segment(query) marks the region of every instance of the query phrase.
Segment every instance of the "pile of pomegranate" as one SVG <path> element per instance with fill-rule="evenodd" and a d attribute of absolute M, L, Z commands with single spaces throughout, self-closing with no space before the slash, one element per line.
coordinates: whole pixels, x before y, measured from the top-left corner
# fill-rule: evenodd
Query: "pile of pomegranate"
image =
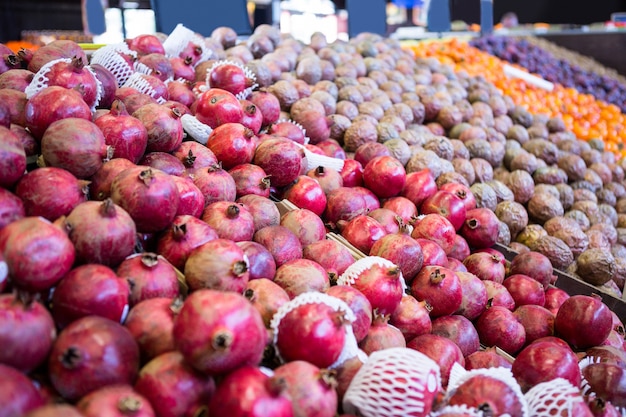
<path fill-rule="evenodd" d="M 193 37 L 176 53 L 155 35 L 142 35 L 88 56 L 72 41 L 56 41 L 35 51 L 12 52 L 0 44 L 0 297 L 0 417 L 103 416 L 278 416 L 282 417 L 383 416 L 618 416 L 626 414 L 626 344 L 623 321 L 595 295 L 571 295 L 556 287 L 555 267 L 620 296 L 626 279 L 626 193 L 623 162 L 603 150 L 600 142 L 578 141 L 559 120 L 528 114 L 480 77 L 469 77 L 433 60 L 416 60 L 395 41 L 370 34 L 330 43 L 319 33 L 306 45 L 264 24 L 242 43 L 231 28 L 220 27 L 208 39 Z M 520 253 L 510 261 L 493 248 L 498 242 Z M 185 129 L 184 119 L 201 129 Z"/>

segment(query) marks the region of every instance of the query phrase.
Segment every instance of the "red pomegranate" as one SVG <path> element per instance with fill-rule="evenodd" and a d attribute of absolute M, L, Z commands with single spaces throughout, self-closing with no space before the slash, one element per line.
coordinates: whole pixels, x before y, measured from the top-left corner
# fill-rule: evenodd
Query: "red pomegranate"
<path fill-rule="evenodd" d="M 176 268 L 182 270 L 189 255 L 193 249 L 207 242 L 218 238 L 217 232 L 203 221 L 192 216 L 186 215 L 180 215 L 175 217 L 170 227 L 162 234 L 157 243 L 157 252 Z"/>
<path fill-rule="evenodd" d="M 513 355 L 519 351 L 525 344 L 525 331 L 523 325 L 519 323 L 513 313 L 505 307 L 498 306 L 494 306 L 485 310 L 478 318 L 476 322 L 476 326 L 481 342 L 487 346 L 495 346 L 499 347 L 509 354 Z"/>
<path fill-rule="evenodd" d="M 2 404 L 2 415 L 11 417 L 24 415 L 29 412 L 44 406 L 46 403 L 45 399 L 32 381 L 23 373 L 16 369 L 6 365 L 0 364 L 0 404 Z"/>
<path fill-rule="evenodd" d="M 505 279 L 503 283 L 504 287 L 508 290 L 515 302 L 515 306 L 530 305 L 544 306 L 545 302 L 545 294 L 544 289 L 540 282 L 532 278 L 522 274 L 514 274 Z"/>
<path fill-rule="evenodd" d="M 609 309 L 601 300 L 598 296 L 575 295 L 565 300 L 557 312 L 554 325 L 556 334 L 565 340 L 572 346 L 579 349 L 583 349 L 599 345 L 607 338 L 612 328 L 612 317 Z M 582 333 L 580 329 L 586 329 Z"/>
<path fill-rule="evenodd" d="M 401 193 L 401 195 L 412 201 L 416 206 L 418 210 L 423 202 L 437 191 L 437 186 L 430 170 L 426 169 L 407 174 L 405 185 Z"/>
<path fill-rule="evenodd" d="M 0 186 L 7 188 L 11 188 L 23 176 L 26 169 L 26 156 L 24 148 L 18 136 L 6 127 L 0 125 L 0 154 L 2 157 L 0 164 Z"/>
<path fill-rule="evenodd" d="M 0 229 L 16 220 L 17 220 L 26 216 L 24 205 L 21 199 L 17 196 L 4 188 L 0 188 Z"/>
<path fill-rule="evenodd" d="M 448 262 L 448 258 L 445 252 L 440 245 L 435 242 L 431 240 L 419 238 L 415 241 L 420 245 L 423 255 L 423 266 L 447 266 Z"/>
<path fill-rule="evenodd" d="M 131 384 L 136 378 L 139 365 L 139 350 L 131 334 L 121 325 L 113 321 L 97 316 L 88 316 L 73 322 L 59 334 L 51 352 L 48 364 L 50 379 L 55 389 L 67 400 L 74 401 L 93 391 L 108 385 L 119 384 Z"/>
<path fill-rule="evenodd" d="M 124 104 L 121 100 L 116 100 L 112 103 L 110 112 L 94 121 L 97 126 L 102 130 L 106 144 L 113 147 L 113 158 L 124 158 L 137 163 L 146 150 L 148 136 L 146 128 L 143 123 L 136 118 L 129 115 Z"/>
<path fill-rule="evenodd" d="M 26 217 L 15 221 L 0 230 L 0 250 L 7 265 L 12 284 L 16 287 L 31 292 L 41 292 L 53 287 L 73 266 L 75 259 L 75 249 L 67 235 L 59 228 L 43 218 L 35 217 Z"/>
<path fill-rule="evenodd" d="M 476 319 L 485 309 L 488 301 L 488 297 L 486 289 L 482 281 L 473 274 L 465 272 L 457 272 L 462 289 L 462 300 L 460 308 L 455 312 L 471 320 Z"/>
<path fill-rule="evenodd" d="M 552 280 L 553 272 L 553 268 L 549 259 L 544 255 L 538 252 L 531 251 L 526 253 L 516 255 L 513 259 L 510 266 L 510 274 L 521 274 L 529 276 L 540 282 L 547 291 L 548 287 Z"/>
<path fill-rule="evenodd" d="M 218 88 L 210 88 L 201 94 L 197 101 L 196 111 L 195 115 L 198 120 L 214 129 L 220 125 L 227 123 L 240 123 L 243 116 L 243 111 L 237 98 L 231 92 Z"/>
<path fill-rule="evenodd" d="M 369 356 L 371 353 L 382 350 L 392 348 L 402 348 L 406 347 L 406 341 L 402 332 L 396 327 L 388 323 L 390 317 L 386 316 L 377 316 L 374 320 L 365 338 L 359 342 L 359 348 Z"/>
<path fill-rule="evenodd" d="M 90 199 L 102 201 L 110 197 L 110 187 L 115 177 L 124 170 L 136 166 L 131 161 L 124 158 L 114 158 L 104 163 L 98 171 L 90 178 L 89 191 Z"/>
<path fill-rule="evenodd" d="M 505 276 L 505 267 L 502 262 L 503 256 L 501 255 L 494 255 L 484 252 L 475 252 L 464 259 L 463 263 L 468 272 L 472 273 L 480 279 L 483 280 L 493 281 L 499 283 L 503 283 Z"/>
<path fill-rule="evenodd" d="M 438 266 L 426 266 L 422 268 L 413 281 L 411 287 L 411 294 L 418 300 L 424 300 L 433 308 L 430 312 L 431 317 L 437 317 L 452 314 L 461 307 L 462 297 L 462 288 L 458 276 L 452 271 L 446 268 Z"/>
<path fill-rule="evenodd" d="M 146 55 L 151 53 L 155 53 L 165 55 L 165 51 L 163 46 L 158 37 L 154 35 L 150 34 L 143 34 L 126 40 L 129 49 L 136 52 L 140 55 Z"/>
<path fill-rule="evenodd" d="M 76 56 L 70 59 L 62 59 L 48 63 L 47 71 L 45 75 L 47 86 L 59 86 L 68 89 L 73 89 L 79 92 L 85 102 L 90 108 L 94 108 L 99 104 L 100 94 L 99 88 L 101 88 L 99 81 L 93 72 L 84 65 L 88 62 L 84 57 Z"/>
<path fill-rule="evenodd" d="M 184 133 L 180 119 L 182 115 L 176 108 L 172 109 L 162 105 L 151 103 L 140 107 L 132 113 L 132 116 L 140 120 L 147 131 L 147 140 L 146 151 L 153 152 L 171 152 L 177 149 L 181 145 Z"/>
<path fill-rule="evenodd" d="M 258 91 L 253 91 L 247 100 L 249 100 L 256 105 L 263 117 L 263 126 L 268 126 L 278 121 L 280 114 L 280 103 L 274 94 L 260 90 Z"/>
<path fill-rule="evenodd" d="M 104 387 L 94 391 L 82 397 L 76 406 L 81 413 L 86 417 L 124 417 L 130 415 L 138 417 L 154 417 L 156 414 L 152 406 L 148 400 L 139 394 L 129 385 L 114 385 Z"/>
<path fill-rule="evenodd" d="M 567 380 L 575 387 L 579 387 L 581 382 L 581 374 L 578 365 L 578 358 L 569 348 L 549 342 L 539 342 L 531 344 L 518 353 L 512 367 L 513 374 L 523 391 L 525 392 L 534 386 L 542 382 L 546 382 L 558 378 L 563 378 Z"/>
<path fill-rule="evenodd" d="M 402 164 L 396 158 L 389 156 L 380 156 L 373 159 L 364 167 L 363 178 L 365 186 L 373 191 L 379 198 L 386 198 L 396 196 L 404 189 L 407 179 L 407 175 Z"/>
<path fill-rule="evenodd" d="M 128 301 L 131 307 L 140 302 L 147 299 L 159 297 L 173 298 L 179 296 L 179 284 L 176 271 L 173 266 L 163 258 L 159 258 L 155 253 L 145 252 L 144 253 L 132 255 L 125 259 L 117 268 L 117 275 L 127 281 L 130 289 L 130 293 L 128 297 Z"/>
<path fill-rule="evenodd" d="M 200 189 L 196 186 L 191 178 L 187 177 L 171 176 L 176 185 L 179 195 L 179 202 L 176 214 L 178 216 L 185 215 L 189 215 L 200 218 L 205 207 L 205 198 Z"/>
<path fill-rule="evenodd" d="M 284 192 L 283 197 L 288 200 L 301 209 L 307 209 L 319 216 L 321 216 L 326 208 L 327 199 L 324 190 L 317 180 L 305 175 L 300 175 L 295 180 Z"/>
<path fill-rule="evenodd" d="M 474 326 L 470 320 L 461 315 L 450 315 L 436 318 L 432 323 L 432 334 L 438 335 L 449 339 L 455 343 L 460 349 L 464 358 L 473 353 L 478 351 L 480 347 L 480 343 L 478 334 Z"/>
<path fill-rule="evenodd" d="M 58 86 L 50 86 L 32 96 L 27 102 L 24 110 L 26 125 L 36 139 L 41 140 L 44 132 L 53 122 L 68 118 L 81 118 L 87 120 L 91 120 L 91 112 L 89 107 L 85 102 L 79 92 Z"/>
<path fill-rule="evenodd" d="M 519 394 L 512 385 L 500 379 L 487 375 L 474 375 L 455 389 L 450 395 L 448 399 L 448 405 L 464 405 L 477 408 L 484 410 L 493 415 L 500 415 L 507 414 L 511 416 L 520 417 L 524 415 L 522 400 Z"/>
<path fill-rule="evenodd" d="M 389 260 L 399 267 L 406 282 L 409 286 L 412 281 L 422 267 L 424 258 L 423 252 L 421 247 L 417 241 L 409 236 L 404 234 L 388 234 L 374 242 L 371 248 L 369 254 L 373 256 L 378 256 Z"/>
<path fill-rule="evenodd" d="M 511 369 L 513 364 L 503 355 L 499 353 L 495 347 L 489 347 L 484 350 L 480 350 L 465 357 L 465 366 L 466 370 L 486 368 L 496 368 L 501 367 Z"/>
<path fill-rule="evenodd" d="M 341 235 L 356 248 L 365 254 L 369 254 L 374 243 L 386 235 L 386 231 L 378 221 L 372 217 L 364 215 L 358 215 L 350 220 L 347 224 L 340 226 L 341 230 Z"/>
<path fill-rule="evenodd" d="M 256 149 L 254 156 L 253 163 L 262 167 L 265 172 L 271 177 L 272 184 L 277 187 L 283 187 L 294 181 L 303 171 L 307 165 L 307 160 L 303 150 L 296 144 L 288 139 L 280 138 L 270 139 L 260 142 Z"/>
<path fill-rule="evenodd" d="M 296 235 L 289 228 L 279 225 L 267 226 L 255 232 L 252 240 L 266 247 L 272 255 L 275 261 L 277 267 L 291 260 L 301 258 L 302 256 L 302 245 Z"/>
<path fill-rule="evenodd" d="M 248 365 L 256 365 L 260 362 L 267 340 L 267 333 L 260 314 L 245 297 L 236 293 L 202 289 L 194 292 L 186 299 L 174 325 L 173 333 L 176 347 L 184 356 L 187 362 L 199 371 L 211 374 L 229 372 L 237 368 Z"/>
<path fill-rule="evenodd" d="M 253 131 L 240 123 L 223 123 L 216 127 L 208 137 L 207 146 L 214 154 L 221 163 L 224 169 L 228 170 L 238 165 L 250 163 L 255 155 L 256 145 L 257 139 Z"/>
<path fill-rule="evenodd" d="M 451 370 L 455 362 L 464 367 L 465 363 L 461 349 L 451 340 L 445 337 L 434 334 L 423 334 L 407 342 L 407 348 L 416 350 L 427 356 L 439 365 L 441 373 L 441 381 L 442 387 L 447 387 Z"/>
<path fill-rule="evenodd" d="M 253 194 L 269 198 L 271 189 L 271 177 L 267 175 L 263 169 L 256 165 L 246 163 L 238 165 L 228 171 L 235 181 L 237 198 L 250 194 Z"/>
<path fill-rule="evenodd" d="M 363 183 L 363 168 L 361 164 L 357 161 L 353 159 L 346 159 L 342 168 L 340 172 L 343 182 L 343 187 L 352 187 L 361 186 Z"/>
<path fill-rule="evenodd" d="M 212 227 L 221 239 L 227 239 L 235 242 L 252 240 L 254 233 L 254 218 L 245 205 L 226 201 L 219 201 L 207 205 L 202 215 L 202 220 Z"/>
<path fill-rule="evenodd" d="M 450 182 L 440 186 L 439 189 L 441 191 L 446 191 L 451 193 L 461 200 L 465 204 L 466 211 L 471 210 L 476 208 L 476 201 L 475 197 L 471 191 L 468 187 L 460 183 L 454 182 Z"/>
<path fill-rule="evenodd" d="M 491 247 L 497 242 L 498 234 L 499 221 L 494 212 L 486 208 L 478 208 L 467 211 L 465 222 L 461 228 L 460 233 L 467 241 L 470 247 L 477 249 Z"/>
<path fill-rule="evenodd" d="M 171 153 L 180 160 L 184 165 L 188 174 L 193 174 L 202 168 L 207 168 L 216 165 L 218 162 L 215 156 L 206 146 L 194 141 L 185 141 L 176 149 Z"/>
<path fill-rule="evenodd" d="M 273 317 L 280 308 L 290 300 L 290 298 L 286 291 L 277 284 L 267 278 L 260 278 L 249 281 L 243 293 L 244 297 L 250 301 L 250 302 L 260 313 L 266 328 L 270 328 L 271 321 Z"/>
<path fill-rule="evenodd" d="M 248 259 L 249 265 L 248 270 L 250 277 L 250 281 L 263 278 L 273 280 L 276 272 L 276 265 L 272 255 L 264 246 L 252 241 L 241 241 L 236 243 L 244 252 Z M 248 288 L 250 283 L 248 283 Z"/>
<path fill-rule="evenodd" d="M 438 214 L 427 214 L 425 215 L 421 215 L 414 219 L 413 224 L 413 230 L 410 235 L 415 239 L 428 239 L 435 242 L 447 253 L 451 251 L 454 246 L 456 233 L 455 229 L 451 222 L 444 217 Z"/>
<path fill-rule="evenodd" d="M 362 292 L 351 286 L 343 285 L 335 285 L 325 290 L 326 294 L 337 298 L 345 302 L 350 308 L 355 315 L 355 320 L 352 324 L 353 332 L 358 343 L 364 338 L 365 338 L 372 323 L 373 317 L 373 312 L 371 304 L 367 298 Z"/>
<path fill-rule="evenodd" d="M 274 201 L 266 197 L 251 194 L 240 197 L 235 201 L 238 203 L 242 203 L 246 206 L 253 216 L 255 227 L 255 232 L 267 226 L 275 226 L 280 224 L 280 213 Z"/>
<path fill-rule="evenodd" d="M 226 171 L 222 169 L 221 165 L 217 164 L 207 167 L 199 169 L 193 174 L 194 184 L 200 189 L 205 198 L 205 204 L 208 205 L 217 201 L 235 201 L 236 197 L 236 183 L 232 176 Z"/>

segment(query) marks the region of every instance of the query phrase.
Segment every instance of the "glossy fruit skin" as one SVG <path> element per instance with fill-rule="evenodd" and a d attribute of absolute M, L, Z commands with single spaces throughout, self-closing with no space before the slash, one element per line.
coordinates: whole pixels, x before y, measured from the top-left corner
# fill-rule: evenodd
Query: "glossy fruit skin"
<path fill-rule="evenodd" d="M 386 231 L 382 225 L 377 220 L 370 216 L 362 215 L 358 215 L 352 219 L 344 226 L 342 226 L 341 235 L 350 243 L 364 254 L 369 254 L 374 243 L 386 235 Z"/>
<path fill-rule="evenodd" d="M 194 292 L 186 299 L 174 325 L 173 333 L 176 347 L 193 367 L 202 372 L 212 374 L 229 372 L 243 365 L 257 365 L 261 360 L 268 336 L 260 314 L 245 297 L 236 293 L 202 289 Z"/>
<path fill-rule="evenodd" d="M 147 138 L 146 151 L 151 152 L 171 152 L 177 149 L 182 143 L 184 133 L 180 119 L 181 115 L 178 109 L 171 109 L 163 105 L 155 103 L 149 103 L 140 107 L 132 113 L 132 116 L 140 120 L 147 130 Z"/>
<path fill-rule="evenodd" d="M 582 375 L 589 383 L 590 387 L 590 391 L 596 393 L 598 397 L 610 402 L 616 407 L 626 407 L 626 373 L 623 367 L 610 363 L 598 363 L 589 365 L 582 370 Z"/>
<path fill-rule="evenodd" d="M 444 217 L 438 214 L 427 214 L 418 216 L 413 223 L 414 228 L 410 235 L 415 239 L 428 239 L 435 242 L 447 253 L 451 252 L 454 246 L 456 233 L 455 229 L 451 222 Z"/>
<path fill-rule="evenodd" d="M 16 369 L 0 363 L 0 404 L 2 404 L 0 411 L 0 416 L 5 417 L 18 417 L 45 405 L 45 400 L 32 381 L 25 375 Z"/>
<path fill-rule="evenodd" d="M 114 148 L 113 158 L 125 158 L 136 164 L 145 152 L 147 144 L 147 130 L 141 121 L 129 115 L 122 101 L 115 101 L 112 106 L 111 112 L 93 121 L 102 131 L 104 135 L 106 143 Z"/>
<path fill-rule="evenodd" d="M 270 225 L 256 231 L 253 237 L 253 241 L 263 245 L 268 249 L 274 258 L 277 268 L 291 260 L 301 258 L 303 250 L 299 239 L 291 230 L 286 227 L 279 225 Z"/>
<path fill-rule="evenodd" d="M 0 187 L 10 188 L 22 178 L 26 169 L 26 156 L 24 148 L 18 136 L 6 127 L 0 126 L 0 154 L 2 158 L 0 161 Z"/>
<path fill-rule="evenodd" d="M 327 198 L 320 184 L 314 179 L 305 175 L 300 175 L 295 181 L 284 193 L 284 197 L 300 208 L 304 208 L 310 210 L 318 216 L 321 216 L 326 208 Z"/>
<path fill-rule="evenodd" d="M 86 395 L 77 403 L 77 407 L 82 414 L 86 417 L 124 417 L 130 414 L 137 417 L 155 417 L 155 412 L 148 400 L 133 390 L 132 386 L 128 385 L 115 385 L 101 388 Z"/>
<path fill-rule="evenodd" d="M 131 307 L 144 300 L 152 298 L 161 297 L 176 298 L 179 294 L 179 284 L 176 272 L 172 265 L 162 258 L 151 252 L 144 252 L 140 254 L 135 254 L 128 257 L 117 267 L 117 275 L 121 278 L 127 281 L 129 289 L 128 302 Z"/>
<path fill-rule="evenodd" d="M 83 99 L 91 108 L 95 108 L 100 103 L 97 102 L 98 88 L 97 79 L 93 73 L 83 67 L 89 62 L 81 57 L 73 57 L 70 63 L 61 61 L 54 63 L 48 67 L 48 71 L 46 74 L 47 82 L 47 86 L 60 86 L 67 89 L 71 89 L 80 92 Z"/>
<path fill-rule="evenodd" d="M 204 288 L 241 293 L 245 287 L 249 279 L 248 264 L 243 251 L 233 240 L 219 238 L 212 240 L 197 247 L 190 254 L 185 264 L 184 273 L 186 283 L 192 291 Z"/>
<path fill-rule="evenodd" d="M 514 314 L 520 323 L 524 326 L 526 335 L 526 343 L 527 345 L 538 339 L 555 335 L 554 334 L 554 325 L 555 315 L 550 311 L 543 307 L 536 305 L 529 304 L 527 305 L 519 306 L 514 310 Z"/>
<path fill-rule="evenodd" d="M 268 139 L 259 143 L 254 154 L 253 163 L 262 167 L 263 169 L 271 178 L 272 185 L 278 187 L 283 187 L 289 185 L 294 181 L 303 173 L 303 169 L 307 164 L 305 155 L 303 150 L 290 140 L 278 137 L 274 139 Z"/>
<path fill-rule="evenodd" d="M 239 123 L 223 123 L 216 127 L 208 137 L 207 146 L 221 162 L 224 169 L 228 170 L 242 164 L 246 164 L 251 162 L 255 154 L 257 138 L 252 130 Z"/>
<path fill-rule="evenodd" d="M 171 351 L 160 355 L 149 362 L 140 370 L 138 378 L 134 386 L 135 390 L 149 400 L 154 406 L 157 417 L 183 417 L 191 415 L 201 407 L 207 405 L 215 390 L 215 380 L 210 376 L 201 374 L 186 363 L 181 353 L 177 351 Z"/>
<path fill-rule="evenodd" d="M 136 378 L 139 367 L 139 350 L 131 334 L 120 324 L 98 316 L 87 316 L 72 323 L 60 333 L 54 345 L 49 358 L 48 365 L 51 381 L 55 389 L 67 400 L 74 401 L 95 390 L 108 385 L 117 384 L 132 384 Z"/>
<path fill-rule="evenodd" d="M 227 123 L 240 123 L 243 116 L 243 111 L 237 98 L 231 93 L 225 90 L 217 88 L 211 88 L 206 91 L 198 98 L 197 103 L 196 111 L 195 115 L 198 120 L 214 129 L 218 126 Z"/>
<path fill-rule="evenodd" d="M 465 220 L 467 210 L 463 201 L 454 194 L 450 192 L 440 190 L 425 200 L 420 207 L 420 214 L 429 214 L 434 213 L 439 214 L 449 220 L 457 231 L 459 231 Z"/>
<path fill-rule="evenodd" d="M 372 246 L 369 254 L 372 256 L 379 256 L 389 260 L 400 267 L 403 276 L 408 286 L 422 267 L 424 258 L 421 246 L 416 241 L 409 236 L 404 234 L 399 233 L 397 234 L 388 234 L 377 240 Z"/>
<path fill-rule="evenodd" d="M 456 363 L 464 367 L 465 363 L 461 349 L 451 340 L 445 337 L 434 334 L 423 334 L 407 342 L 407 348 L 416 350 L 426 355 L 438 364 L 441 370 L 441 380 L 443 388 L 447 386 L 452 366 Z"/>
<path fill-rule="evenodd" d="M 53 286 L 71 269 L 75 259 L 75 249 L 70 240 L 62 230 L 46 220 L 36 217 L 25 217 L 8 225 L 0 231 L 0 250 L 3 254 L 4 259 L 8 266 L 13 285 L 31 292 L 38 292 L 46 290 Z M 37 253 L 37 257 L 33 257 L 32 253 Z"/>
<path fill-rule="evenodd" d="M 25 111 L 26 125 L 36 139 L 41 140 L 43 134 L 47 127 L 55 121 L 71 117 L 91 120 L 91 111 L 89 107 L 82 98 L 80 93 L 57 86 L 51 86 L 42 90 L 29 99 L 26 104 Z"/>
<path fill-rule="evenodd" d="M 73 268 L 57 285 L 52 298 L 53 305 L 52 313 L 58 326 L 63 328 L 80 318 L 92 315 L 103 317 L 116 322 L 122 321 L 128 310 L 129 288 L 127 281 L 119 278 L 112 269 L 103 265 L 95 264 L 88 264 Z"/>
<path fill-rule="evenodd" d="M 398 195 L 404 188 L 406 181 L 406 172 L 403 166 L 396 158 L 389 156 L 380 156 L 373 159 L 364 167 L 363 178 L 365 186 L 373 191 L 379 198 L 388 198 Z"/>
<path fill-rule="evenodd" d="M 484 208 L 478 208 L 470 210 L 466 213 L 466 220 L 460 230 L 460 234 L 466 239 L 470 247 L 477 249 L 492 247 L 497 241 L 499 220 L 491 210 Z"/>
<path fill-rule="evenodd" d="M 542 382 L 546 382 L 558 378 L 564 378 L 570 382 L 574 387 L 580 386 L 581 380 L 581 375 L 578 365 L 578 361 L 577 357 L 571 349 L 549 342 L 537 342 L 529 345 L 517 354 L 516 359 L 513 363 L 512 371 L 514 376 L 520 385 L 523 391 L 527 391 L 532 387 Z"/>
<path fill-rule="evenodd" d="M 508 353 L 513 355 L 519 351 L 524 345 L 525 341 L 525 330 L 521 323 L 518 322 L 512 312 L 504 307 L 498 306 L 494 306 L 489 308 L 479 316 L 476 322 L 476 326 L 481 342 L 488 346 L 497 346 Z"/>
<path fill-rule="evenodd" d="M 258 368 L 249 366 L 240 368 L 234 371 L 221 381 L 209 405 L 209 412 L 213 415 L 218 415 L 238 417 L 261 417 L 269 415 L 280 417 L 290 417 L 294 416 L 291 401 L 278 381 L 269 377 Z"/>
<path fill-rule="evenodd" d="M 411 292 L 416 299 L 427 301 L 433 309 L 430 312 L 431 317 L 439 317 L 444 315 L 453 314 L 461 306 L 462 298 L 462 288 L 458 276 L 452 271 L 446 268 L 437 266 L 427 266 L 422 268 L 413 281 L 411 287 Z"/>
<path fill-rule="evenodd" d="M 49 312 L 41 303 L 34 301 L 23 301 L 11 294 L 1 294 L 0 299 L 0 344 L 4 347 L 0 352 L 0 364 L 10 366 L 27 373 L 41 365 L 46 359 L 56 337 L 56 330 L 54 322 Z"/>
<path fill-rule="evenodd" d="M 609 308 L 597 297 L 581 295 L 576 295 L 567 299 L 561 306 L 556 314 L 555 323 L 555 330 L 556 334 L 565 340 L 572 346 L 578 349 L 583 349 L 599 345 L 607 338 L 612 328 L 612 317 Z M 583 333 L 579 329 L 586 329 Z"/>
<path fill-rule="evenodd" d="M 495 415 L 500 415 L 508 413 L 509 415 L 522 416 L 522 406 L 518 396 L 508 384 L 500 380 L 491 377 L 487 375 L 476 375 L 459 386 L 450 398 L 448 404 L 453 405 L 458 405 L 465 404 L 472 407 L 478 407 L 485 403 Z"/>
<path fill-rule="evenodd" d="M 169 263 L 179 270 L 184 270 L 185 263 L 190 253 L 197 247 L 207 242 L 218 238 L 217 233 L 211 227 L 201 220 L 193 216 L 187 215 L 177 215 L 174 219 L 171 226 L 162 234 L 157 243 L 157 253 L 167 259 Z"/>
<path fill-rule="evenodd" d="M 477 332 L 471 321 L 460 315 L 449 315 L 440 317 L 432 321 L 432 334 L 434 334 L 445 337 L 453 341 L 461 350 L 464 358 L 480 349 L 479 337 Z"/>

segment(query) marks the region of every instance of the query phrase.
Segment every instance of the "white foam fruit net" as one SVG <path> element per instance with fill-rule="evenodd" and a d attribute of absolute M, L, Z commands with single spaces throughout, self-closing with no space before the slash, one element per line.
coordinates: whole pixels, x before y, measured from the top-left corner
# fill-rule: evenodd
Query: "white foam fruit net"
<path fill-rule="evenodd" d="M 205 80 L 208 87 L 212 87 L 210 81 L 210 76 L 213 71 L 217 68 L 228 65 L 234 66 L 242 70 L 246 78 L 253 81 L 251 86 L 236 94 L 235 95 L 238 100 L 242 100 L 247 98 L 251 93 L 258 85 L 256 82 L 256 75 L 248 68 L 244 66 L 239 63 L 229 60 L 221 60 L 214 63 L 207 71 Z"/>
<path fill-rule="evenodd" d="M 188 46 L 190 42 L 200 47 L 202 51 L 200 59 L 197 61 L 196 65 L 211 58 L 213 53 L 209 48 L 207 48 L 202 37 L 183 25 L 179 23 L 174 29 L 163 43 L 163 46 L 167 57 L 179 57 L 181 53 Z"/>
<path fill-rule="evenodd" d="M 298 295 L 287 303 L 280 307 L 274 315 L 270 323 L 270 327 L 273 332 L 273 343 L 275 347 L 277 357 L 282 360 L 277 344 L 280 322 L 289 312 L 298 307 L 308 304 L 322 303 L 336 310 L 344 313 L 344 318 L 349 324 L 344 325 L 345 335 L 345 339 L 344 346 L 339 357 L 330 367 L 332 369 L 338 367 L 347 360 L 359 355 L 359 350 L 356 339 L 354 335 L 351 323 L 356 320 L 356 316 L 349 306 L 342 300 L 324 293 L 314 292 L 307 292 Z"/>
<path fill-rule="evenodd" d="M 429 417 L 438 417 L 444 415 L 458 414 L 459 416 L 470 417 L 483 417 L 484 413 L 476 408 L 465 405 L 447 405 L 436 411 L 429 414 Z"/>
<path fill-rule="evenodd" d="M 430 413 L 435 396 L 441 389 L 440 369 L 436 362 L 425 355 L 415 350 L 407 348 L 391 348 L 371 353 L 367 361 L 360 369 L 354 377 L 345 393 L 342 405 L 345 413 L 368 417 L 385 417 L 426 416 Z"/>
<path fill-rule="evenodd" d="M 372 266 L 377 265 L 387 268 L 398 268 L 395 264 L 389 260 L 378 256 L 367 256 L 357 260 L 347 268 L 337 281 L 337 285 L 346 285 L 353 286 L 361 274 L 370 269 Z M 405 281 L 400 271 L 400 280 L 403 291 L 406 290 L 407 286 Z"/>
<path fill-rule="evenodd" d="M 161 104 L 167 101 L 162 97 L 158 96 L 157 92 L 153 89 L 149 82 L 144 78 L 143 78 L 145 74 L 135 72 L 125 82 L 122 87 L 128 87 L 133 88 L 139 92 L 150 96 L 156 99 L 157 103 Z"/>
<path fill-rule="evenodd" d="M 49 86 L 49 81 L 47 75 L 55 65 L 62 63 L 69 64 L 72 62 L 72 58 L 62 58 L 53 60 L 43 65 L 40 69 L 34 76 L 30 84 L 26 87 L 25 92 L 27 98 L 29 99 L 37 93 L 43 90 Z M 103 94 L 103 88 L 102 84 L 94 72 L 88 65 L 83 68 L 90 73 L 96 85 L 96 97 L 93 104 L 91 102 L 91 112 L 95 111 L 96 106 L 98 105 Z"/>
<path fill-rule="evenodd" d="M 447 402 L 456 389 L 464 383 L 476 376 L 481 375 L 501 381 L 511 388 L 521 405 L 523 417 L 530 417 L 529 408 L 527 401 L 522 392 L 521 388 L 509 368 L 501 367 L 473 369 L 474 370 L 465 370 L 459 363 L 454 363 L 451 370 L 445 400 Z"/>
<path fill-rule="evenodd" d="M 184 114 L 181 118 L 181 123 L 185 132 L 189 135 L 196 141 L 204 145 L 208 142 L 208 138 L 212 131 L 211 127 L 197 120 L 195 116 L 188 114 Z"/>
<path fill-rule="evenodd" d="M 122 86 L 126 81 L 136 70 L 120 54 L 128 55 L 135 59 L 137 56 L 136 52 L 129 49 L 125 43 L 119 43 L 105 46 L 96 50 L 91 57 L 90 63 L 101 65 L 110 71 L 116 78 L 119 86 Z"/>
<path fill-rule="evenodd" d="M 558 378 L 553 380 L 538 384 L 531 388 L 525 395 L 530 411 L 530 415 L 538 417 L 571 416 L 575 404 L 584 401 L 579 389 L 575 387 L 567 380 L 563 378 Z"/>

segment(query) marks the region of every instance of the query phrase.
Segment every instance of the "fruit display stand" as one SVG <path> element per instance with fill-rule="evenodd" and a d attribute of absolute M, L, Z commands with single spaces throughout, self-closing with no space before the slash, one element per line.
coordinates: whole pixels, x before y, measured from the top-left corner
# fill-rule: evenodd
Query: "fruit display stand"
<path fill-rule="evenodd" d="M 316 33 L 307 46 L 269 26 L 258 27 L 249 39 L 239 40 L 234 30 L 220 26 L 207 39 L 180 25 L 168 36 L 141 35 L 122 44 L 102 46 L 88 56 L 75 42 L 59 41 L 1 63 L 20 65 L 0 73 L 0 132 L 6 163 L 0 173 L 2 211 L 0 234 L 1 411 L 10 417 L 44 412 L 100 416 L 106 407 L 118 414 L 172 415 L 249 415 L 260 404 L 281 416 L 437 416 L 451 410 L 477 416 L 486 402 L 494 415 L 531 416 L 547 404 L 565 409 L 548 415 L 573 415 L 573 408 L 624 411 L 624 302 L 611 293 L 623 294 L 626 194 L 622 154 L 624 117 L 619 108 L 555 83 L 545 84 L 517 66 L 517 79 L 505 75 L 505 63 L 458 40 L 405 44 L 368 32 L 332 44 Z M 69 73 L 81 88 L 65 88 Z M 37 164 L 27 166 L 27 157 L 37 157 Z M 34 245 L 38 256 L 27 256 Z"/>

